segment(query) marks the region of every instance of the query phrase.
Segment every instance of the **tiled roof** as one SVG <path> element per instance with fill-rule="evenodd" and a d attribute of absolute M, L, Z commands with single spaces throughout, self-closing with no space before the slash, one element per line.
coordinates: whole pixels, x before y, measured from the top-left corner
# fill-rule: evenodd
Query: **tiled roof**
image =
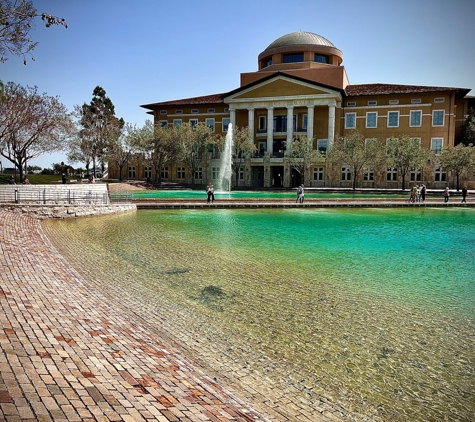
<path fill-rule="evenodd" d="M 372 84 L 348 85 L 345 89 L 346 96 L 392 95 L 390 94 L 416 94 L 440 92 L 455 92 L 457 100 L 464 97 L 472 90 L 467 88 L 425 86 L 407 85 L 385 84 L 378 83 Z M 245 87 L 241 87 L 227 93 L 222 93 L 202 96 L 141 105 L 141 107 L 151 110 L 153 110 L 161 106 L 185 106 L 213 104 L 223 104 L 226 96 L 258 83 L 276 76 L 276 74 L 272 74 L 265 78 L 254 82 Z M 283 75 L 283 72 L 278 73 Z"/>
<path fill-rule="evenodd" d="M 152 110 L 160 106 L 174 106 L 195 105 L 216 104 L 220 103 L 224 103 L 223 98 L 226 94 L 224 92 L 219 94 L 215 94 L 190 98 L 174 100 L 141 105 L 141 107 L 146 108 Z"/>
<path fill-rule="evenodd" d="M 385 95 L 396 94 L 411 94 L 456 91 L 457 94 L 463 94 L 462 97 L 467 94 L 471 90 L 466 88 L 444 87 L 423 86 L 409 85 L 383 84 L 378 83 L 375 84 L 348 85 L 345 89 L 346 94 L 349 96 Z"/>

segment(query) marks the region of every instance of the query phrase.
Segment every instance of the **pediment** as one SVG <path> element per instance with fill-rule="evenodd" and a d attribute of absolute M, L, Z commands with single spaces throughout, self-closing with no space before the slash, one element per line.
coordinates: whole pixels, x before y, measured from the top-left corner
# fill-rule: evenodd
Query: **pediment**
<path fill-rule="evenodd" d="M 237 90 L 229 96 L 225 98 L 225 102 L 263 98 L 290 97 L 317 97 L 339 96 L 339 92 L 319 85 L 314 83 L 297 80 L 284 76 L 279 76 L 254 84 L 247 88 L 245 87 L 240 90 Z"/>

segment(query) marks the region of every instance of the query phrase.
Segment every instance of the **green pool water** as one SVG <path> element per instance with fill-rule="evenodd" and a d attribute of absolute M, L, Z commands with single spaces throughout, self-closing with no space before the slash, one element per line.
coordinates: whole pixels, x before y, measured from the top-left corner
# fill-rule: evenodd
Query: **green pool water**
<path fill-rule="evenodd" d="M 286 415 L 288 403 L 304 402 L 318 410 L 323 400 L 341 410 L 346 420 L 413 421 L 471 421 L 475 411 L 475 209 L 435 209 L 324 209 L 147 211 L 108 217 L 43 222 L 45 233 L 74 267 L 103 292 L 122 304 L 135 303 L 132 310 L 162 332 L 169 333 L 190 357 L 212 373 L 216 372 L 246 397 L 253 397 L 252 383 L 262 383 L 271 393 L 265 398 Z"/>
<path fill-rule="evenodd" d="M 216 192 L 214 197 L 218 200 L 273 200 L 292 200 L 296 198 L 296 191 L 233 191 L 231 192 Z M 132 195 L 134 199 L 160 199 L 164 200 L 175 199 L 185 199 L 192 200 L 201 199 L 205 201 L 207 197 L 205 190 L 144 190 L 142 191 L 133 191 Z M 349 199 L 396 198 L 403 198 L 408 197 L 409 193 L 407 195 L 391 194 L 338 193 L 314 192 L 307 190 L 304 196 L 308 199 L 340 199 L 345 198 Z"/>

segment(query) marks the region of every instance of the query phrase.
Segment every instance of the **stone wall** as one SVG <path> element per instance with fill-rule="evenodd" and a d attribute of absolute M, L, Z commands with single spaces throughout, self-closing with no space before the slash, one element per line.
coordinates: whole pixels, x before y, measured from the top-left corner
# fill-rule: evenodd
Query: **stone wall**
<path fill-rule="evenodd" d="M 135 212 L 137 208 L 135 204 L 99 205 L 84 205 L 80 206 L 70 205 L 35 205 L 13 204 L 0 204 L 0 208 L 8 212 L 26 214 L 32 218 L 41 219 L 47 219 L 54 218 L 59 219 L 96 216 L 114 214 L 126 212 Z"/>

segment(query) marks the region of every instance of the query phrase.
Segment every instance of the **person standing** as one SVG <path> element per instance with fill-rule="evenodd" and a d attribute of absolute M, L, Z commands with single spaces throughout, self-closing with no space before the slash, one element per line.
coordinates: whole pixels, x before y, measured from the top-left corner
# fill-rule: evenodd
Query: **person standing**
<path fill-rule="evenodd" d="M 449 187 L 448 186 L 445 188 L 444 195 L 444 201 L 446 204 L 449 200 L 450 195 L 449 191 Z"/>
<path fill-rule="evenodd" d="M 299 198 L 299 202 L 302 203 L 304 202 L 304 186 L 305 185 L 301 184 L 301 193 Z"/>
<path fill-rule="evenodd" d="M 421 187 L 421 201 L 424 202 L 426 197 L 426 188 L 425 184 L 422 184 Z"/>
<path fill-rule="evenodd" d="M 15 185 L 15 181 L 14 176 L 11 176 L 9 180 L 8 181 L 9 184 L 14 185 Z"/>
<path fill-rule="evenodd" d="M 466 185 L 464 185 L 462 189 L 462 201 L 460 202 L 465 203 L 466 203 L 466 198 L 468 190 Z"/>
<path fill-rule="evenodd" d="M 300 201 L 300 197 L 302 193 L 302 185 L 300 185 L 299 187 L 298 185 L 297 192 L 297 196 L 296 203 L 299 203 Z"/>

